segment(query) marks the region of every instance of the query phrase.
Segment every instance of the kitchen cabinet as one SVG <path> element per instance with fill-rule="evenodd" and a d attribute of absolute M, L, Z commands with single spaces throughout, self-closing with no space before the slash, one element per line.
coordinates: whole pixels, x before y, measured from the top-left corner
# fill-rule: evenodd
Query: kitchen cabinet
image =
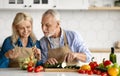
<path fill-rule="evenodd" d="M 89 7 L 89 0 L 0 0 L 0 9 L 56 9 L 60 10 L 58 9 L 62 10 L 66 9 L 64 10 L 78 10 L 82 9 L 85 10 L 83 9 L 87 10 L 85 9 L 90 10 L 120 10 L 120 7 Z"/>
<path fill-rule="evenodd" d="M 0 3 L 3 3 L 5 5 L 1 8 L 8 9 L 48 9 L 49 7 L 49 9 L 53 7 L 54 3 L 54 0 L 2 0 L 4 1 L 0 1 Z"/>
<path fill-rule="evenodd" d="M 88 0 L 57 0 L 56 5 L 56 9 L 88 9 Z"/>
<path fill-rule="evenodd" d="M 0 3 L 4 5 L 2 6 L 0 6 L 1 8 L 6 9 L 88 9 L 88 0 L 0 0 Z"/>

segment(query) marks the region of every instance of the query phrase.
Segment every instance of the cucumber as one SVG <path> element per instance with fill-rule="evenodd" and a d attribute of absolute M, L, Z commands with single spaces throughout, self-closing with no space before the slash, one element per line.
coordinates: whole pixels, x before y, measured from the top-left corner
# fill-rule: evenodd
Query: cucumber
<path fill-rule="evenodd" d="M 107 72 L 107 68 L 96 67 L 96 68 L 94 69 L 99 70 L 103 72 Z"/>
<path fill-rule="evenodd" d="M 72 69 L 79 69 L 80 67 L 81 66 L 72 65 L 68 65 L 70 66 L 66 66 L 65 68 Z"/>
<path fill-rule="evenodd" d="M 61 63 L 56 63 L 55 65 L 45 64 L 44 67 L 47 68 L 62 68 Z"/>
<path fill-rule="evenodd" d="M 46 68 L 62 68 L 62 63 L 58 63 L 54 65 L 46 64 L 43 66 Z M 69 66 L 65 66 L 64 68 L 69 69 L 79 69 L 80 67 L 81 66 L 73 65 L 67 65 Z"/>

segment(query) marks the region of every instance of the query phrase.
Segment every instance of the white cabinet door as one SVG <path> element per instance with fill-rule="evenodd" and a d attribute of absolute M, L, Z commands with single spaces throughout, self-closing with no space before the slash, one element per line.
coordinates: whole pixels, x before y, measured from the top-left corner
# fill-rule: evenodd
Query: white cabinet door
<path fill-rule="evenodd" d="M 88 0 L 57 0 L 56 8 L 61 9 L 84 9 L 88 8 Z"/>
<path fill-rule="evenodd" d="M 4 0 L 4 8 L 8 8 L 12 9 L 16 8 L 17 9 L 46 9 L 53 8 L 54 2 L 53 0 Z"/>
<path fill-rule="evenodd" d="M 54 0 L 33 0 L 32 5 L 33 10 L 34 8 L 37 9 L 52 9 L 54 5 Z"/>
<path fill-rule="evenodd" d="M 8 9 L 13 8 L 20 8 L 27 7 L 25 5 L 25 1 L 24 3 L 25 0 L 4 0 L 4 8 L 10 8 Z"/>
<path fill-rule="evenodd" d="M 3 5 L 4 1 L 2 0 L 0 0 L 0 8 L 3 8 Z"/>
<path fill-rule="evenodd" d="M 3 3 L 5 10 L 6 8 L 11 9 L 53 9 L 51 8 L 60 9 L 84 9 L 88 8 L 88 0 L 0 0 L 0 7 L 2 7 L 2 3 Z M 2 2 L 3 1 L 5 2 Z"/>

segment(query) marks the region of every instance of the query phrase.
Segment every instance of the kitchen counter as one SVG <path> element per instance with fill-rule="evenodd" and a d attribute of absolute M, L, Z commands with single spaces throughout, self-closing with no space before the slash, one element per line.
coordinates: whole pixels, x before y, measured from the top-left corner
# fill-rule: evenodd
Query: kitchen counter
<path fill-rule="evenodd" d="M 14 76 L 91 76 L 86 74 L 80 74 L 76 72 L 40 72 L 36 73 L 32 72 L 27 72 L 26 70 L 22 70 L 18 68 L 0 68 L 0 76 L 11 76 L 9 75 Z M 99 76 L 97 75 L 91 75 L 92 76 Z"/>

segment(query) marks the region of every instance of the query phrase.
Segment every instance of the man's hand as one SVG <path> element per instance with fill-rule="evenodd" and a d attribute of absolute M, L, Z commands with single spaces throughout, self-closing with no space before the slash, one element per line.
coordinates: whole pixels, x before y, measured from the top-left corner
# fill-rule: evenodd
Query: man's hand
<path fill-rule="evenodd" d="M 59 62 L 54 58 L 49 58 L 46 62 L 45 64 L 48 64 L 53 65 Z"/>
<path fill-rule="evenodd" d="M 19 52 L 17 52 L 13 49 L 11 50 L 9 50 L 9 51 L 5 53 L 6 58 L 14 59 L 18 57 L 19 56 Z"/>
<path fill-rule="evenodd" d="M 65 55 L 65 59 L 64 60 L 69 63 L 70 62 L 71 62 L 76 58 L 76 54 L 74 53 L 68 53 Z"/>
<path fill-rule="evenodd" d="M 67 61 L 65 62 L 72 62 L 74 59 L 79 60 L 83 62 L 86 62 L 86 54 L 82 53 L 76 53 L 70 52 L 72 53 L 68 53 L 65 55 L 65 59 L 63 59 Z"/>

